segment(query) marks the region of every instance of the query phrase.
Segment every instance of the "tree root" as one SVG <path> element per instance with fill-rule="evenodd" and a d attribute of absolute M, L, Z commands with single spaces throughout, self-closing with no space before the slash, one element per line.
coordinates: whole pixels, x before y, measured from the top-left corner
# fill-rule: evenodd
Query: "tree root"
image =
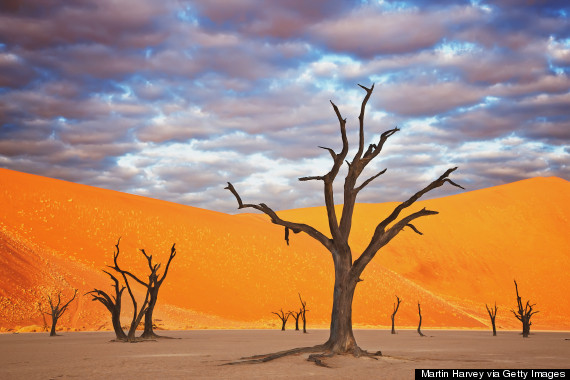
<path fill-rule="evenodd" d="M 170 336 L 157 335 L 156 333 L 146 334 L 143 333 L 140 338 L 148 340 L 163 339 L 180 339 L 182 338 L 168 337 Z"/>
<path fill-rule="evenodd" d="M 346 352 L 335 352 L 328 348 L 325 344 L 315 345 L 317 346 L 296 348 L 274 353 L 250 356 L 241 358 L 237 361 L 229 362 L 221 365 L 255 364 L 268 362 L 283 357 L 307 353 L 311 354 L 307 357 L 307 361 L 313 362 L 318 366 L 330 368 L 323 359 L 334 357 L 336 355 L 347 355 L 351 354 L 355 357 L 367 357 L 378 361 L 378 356 L 382 356 L 381 351 L 370 353 L 361 349 L 357 346 L 350 351 Z"/>

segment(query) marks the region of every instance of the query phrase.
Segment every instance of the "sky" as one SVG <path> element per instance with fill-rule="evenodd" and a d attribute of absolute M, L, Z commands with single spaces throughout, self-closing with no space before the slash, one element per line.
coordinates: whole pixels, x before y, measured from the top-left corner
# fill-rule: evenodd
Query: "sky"
<path fill-rule="evenodd" d="M 386 173 L 373 181 L 359 195 L 358 202 L 403 201 L 452 167 L 459 167 L 450 178 L 470 191 L 539 176 L 557 176 L 570 181 L 570 1 L 533 0 L 458 1 L 221 0 L 195 1 L 175 0 L 1 0 L 0 5 L 0 167 L 230 213 L 238 212 L 235 198 L 224 187 L 230 180 L 246 203 L 265 203 L 276 210 L 323 205 L 322 181 L 299 182 L 298 177 L 322 175 L 331 170 L 332 158 L 319 145 L 341 151 L 339 124 L 330 102 L 335 102 L 346 121 L 352 156 L 356 145 L 360 107 L 365 93 L 358 85 L 375 86 L 365 113 L 365 143 L 376 143 L 381 133 L 397 126 L 401 130 L 388 139 L 381 154 L 364 170 L 362 181 L 386 168 Z M 431 198 L 450 195 L 462 190 L 450 185 L 428 193 Z M 343 170 L 336 183 L 336 203 L 342 202 Z"/>

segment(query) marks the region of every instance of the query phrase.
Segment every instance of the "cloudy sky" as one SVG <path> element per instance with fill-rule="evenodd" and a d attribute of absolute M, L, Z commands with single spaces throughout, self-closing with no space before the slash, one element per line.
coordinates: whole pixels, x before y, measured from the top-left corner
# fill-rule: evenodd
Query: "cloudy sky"
<path fill-rule="evenodd" d="M 365 118 L 366 143 L 376 142 L 381 132 L 397 126 L 402 129 L 388 140 L 382 154 L 367 169 L 364 179 L 387 167 L 387 172 L 361 192 L 359 202 L 402 201 L 451 167 L 460 167 L 451 177 L 470 191 L 537 176 L 557 176 L 570 180 L 570 3 L 566 0 L 379 1 L 299 0 L 217 0 L 199 1 L 171 0 L 1 0 L 0 5 L 0 167 L 226 212 L 236 212 L 236 200 L 223 186 L 230 180 L 246 202 L 264 202 L 276 209 L 323 205 L 320 182 L 298 182 L 297 177 L 326 174 L 332 159 L 320 146 L 341 150 L 338 122 L 329 100 L 335 102 L 346 119 L 353 148 L 360 104 L 365 93 L 356 85 L 375 86 Z M 456 193 L 455 186 L 429 193 L 438 197 Z"/>

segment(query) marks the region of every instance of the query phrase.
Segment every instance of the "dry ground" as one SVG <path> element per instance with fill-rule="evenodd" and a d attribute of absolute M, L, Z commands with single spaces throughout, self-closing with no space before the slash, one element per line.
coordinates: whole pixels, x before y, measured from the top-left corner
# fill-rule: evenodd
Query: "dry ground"
<path fill-rule="evenodd" d="M 302 346 L 308 346 L 324 342 L 328 334 L 327 330 L 315 330 L 305 334 L 293 331 L 245 330 L 201 330 L 197 331 L 170 331 L 163 334 L 181 339 L 152 341 L 133 344 L 110 342 L 114 335 L 109 332 L 70 332 L 51 338 L 45 333 L 0 334 L 0 379 L 65 379 L 69 378 L 90 379 L 168 379 L 172 378 L 221 379 L 363 379 L 413 379 L 415 368 L 570 368 L 570 333 L 554 332 L 535 332 L 529 339 L 524 339 L 516 332 L 499 332 L 496 338 L 486 331 L 460 331 L 426 330 L 428 337 L 420 338 L 415 331 L 403 330 L 393 336 L 386 330 L 356 330 L 355 334 L 360 346 L 370 351 L 382 350 L 384 356 L 377 361 L 369 358 L 338 357 L 328 360 L 329 368 L 319 367 L 305 360 L 306 355 L 288 357 L 264 364 L 221 365 L 244 356 L 271 352 Z"/>

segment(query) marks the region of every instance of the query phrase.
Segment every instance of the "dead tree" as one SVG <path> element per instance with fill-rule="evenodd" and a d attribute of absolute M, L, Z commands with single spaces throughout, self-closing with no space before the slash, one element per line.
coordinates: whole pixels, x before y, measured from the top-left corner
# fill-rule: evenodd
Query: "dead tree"
<path fill-rule="evenodd" d="M 279 313 L 277 312 L 272 312 L 272 314 L 274 314 L 278 316 L 281 320 L 282 321 L 282 325 L 281 330 L 284 331 L 285 331 L 286 324 L 289 317 L 291 316 L 292 312 L 289 312 L 285 314 L 283 311 L 283 309 L 281 309 Z"/>
<path fill-rule="evenodd" d="M 143 248 L 141 252 L 147 260 L 150 273 L 147 282 L 143 281 L 138 277 L 130 272 L 126 271 L 124 273 L 140 284 L 148 289 L 149 295 L 149 302 L 145 314 L 144 330 L 141 336 L 143 338 L 160 338 L 160 336 L 154 333 L 153 326 L 153 314 L 156 304 L 159 290 L 167 275 L 172 260 L 176 254 L 175 244 L 172 244 L 170 255 L 165 268 L 164 272 L 161 277 L 157 272 L 161 265 L 162 264 L 153 264 L 153 260 L 152 255 L 147 254 Z"/>
<path fill-rule="evenodd" d="M 56 305 L 49 294 L 47 297 L 49 306 L 51 311 L 49 312 L 45 312 L 45 314 L 50 315 L 52 320 L 52 323 L 50 332 L 50 336 L 56 336 L 56 326 L 59 319 L 65 312 L 70 304 L 75 298 L 77 294 L 77 289 L 75 289 L 73 297 L 62 306 L 61 305 L 61 293 L 59 290 L 57 293 L 57 303 Z"/>
<path fill-rule="evenodd" d="M 496 336 L 496 326 L 495 321 L 497 310 L 496 302 L 495 301 L 494 309 L 490 309 L 487 305 L 488 304 L 485 305 L 491 320 L 493 333 L 493 336 Z"/>
<path fill-rule="evenodd" d="M 426 336 L 421 332 L 421 325 L 422 321 L 421 308 L 419 301 L 418 300 L 418 304 L 419 320 L 419 324 L 417 330 L 418 334 L 422 337 Z"/>
<path fill-rule="evenodd" d="M 122 294 L 126 287 L 125 286 L 119 287 L 119 280 L 113 275 L 106 271 L 102 271 L 110 276 L 114 283 L 113 286 L 115 290 L 115 295 L 111 296 L 103 290 L 95 289 L 86 293 L 92 295 L 92 301 L 99 301 L 106 307 L 111 314 L 112 325 L 117 339 L 123 341 L 127 340 L 127 336 L 123 330 L 120 321 L 121 310 Z"/>
<path fill-rule="evenodd" d="M 397 305 L 396 303 L 392 304 L 394 305 L 394 310 L 391 316 L 392 326 L 391 334 L 396 334 L 394 324 L 395 326 L 395 316 L 399 308 L 399 306 L 401 302 L 400 298 L 396 295 L 397 301 Z"/>
<path fill-rule="evenodd" d="M 244 203 L 233 185 L 229 181 L 226 188 L 235 196 L 239 209 L 252 208 L 267 214 L 273 223 L 289 229 L 295 233 L 304 232 L 322 244 L 330 254 L 333 261 L 335 277 L 329 339 L 324 344 L 308 348 L 303 348 L 303 352 L 322 352 L 326 355 L 349 353 L 359 356 L 367 353 L 359 348 L 354 337 L 352 327 L 352 304 L 356 286 L 361 280 L 360 276 L 379 250 L 391 241 L 406 226 L 418 234 L 422 234 L 412 223 L 418 218 L 439 213 L 425 208 L 413 212 L 399 219 L 401 213 L 425 194 L 447 183 L 462 188 L 447 177 L 458 168 L 449 168 L 444 174 L 400 204 L 383 220 L 377 225 L 368 244 L 361 254 L 354 260 L 349 241 L 356 198 L 359 192 L 386 171 L 385 169 L 356 185 L 360 175 L 370 162 L 379 155 L 387 139 L 400 130 L 395 128 L 382 133 L 378 141 L 365 148 L 364 129 L 364 117 L 366 105 L 373 91 L 374 85 L 370 88 L 359 86 L 367 92 L 361 104 L 359 119 L 359 135 L 358 148 L 351 162 L 345 159 L 350 149 L 346 131 L 346 119 L 343 119 L 337 106 L 331 102 L 339 123 L 342 143 L 342 150 L 337 153 L 332 148 L 321 147 L 329 152 L 333 162 L 331 170 L 327 174 L 299 178 L 300 182 L 313 180 L 322 181 L 324 185 L 324 197 L 330 234 L 324 233 L 309 225 L 282 219 L 273 209 L 263 203 L 256 204 Z M 344 188 L 342 214 L 338 220 L 333 191 L 333 183 L 344 161 L 348 164 L 348 169 L 344 182 Z M 290 350 L 282 353 L 265 356 L 265 361 L 300 351 Z"/>
<path fill-rule="evenodd" d="M 133 314 L 129 330 L 127 336 L 127 340 L 131 342 L 136 340 L 135 333 L 136 329 L 139 325 L 149 306 L 150 290 L 148 287 L 142 304 L 139 308 L 135 297 L 127 277 L 127 271 L 121 269 L 118 264 L 118 257 L 120 252 L 119 248 L 120 238 L 115 246 L 116 250 L 113 261 L 114 265 L 109 267 L 120 273 L 122 277 L 132 301 L 133 309 Z M 160 265 L 156 265 L 149 276 L 149 281 L 153 281 L 156 276 L 156 271 Z"/>
<path fill-rule="evenodd" d="M 299 331 L 299 318 L 301 317 L 302 313 L 302 309 L 298 310 L 300 311 L 291 312 L 291 316 L 295 319 L 295 331 Z"/>
<path fill-rule="evenodd" d="M 148 308 L 150 295 L 150 291 L 147 287 L 144 300 L 139 309 L 139 307 L 128 279 L 127 271 L 120 268 L 118 263 L 118 259 L 120 252 L 119 246 L 120 238 L 115 246 L 116 250 L 113 254 L 113 266 L 107 266 L 121 275 L 125 285 L 119 290 L 119 280 L 108 272 L 104 271 L 111 277 L 114 282 L 115 294 L 113 298 L 101 290 L 96 289 L 86 294 L 91 294 L 92 298 L 104 304 L 111 313 L 113 326 L 118 340 L 133 342 L 137 341 L 135 334 L 136 330 Z M 131 299 L 133 307 L 133 313 L 128 332 L 126 336 L 120 324 L 121 302 L 121 295 L 126 287 Z M 153 269 L 149 277 L 156 277 L 156 270 Z"/>
<path fill-rule="evenodd" d="M 303 333 L 307 333 L 306 326 L 306 312 L 308 311 L 306 308 L 306 301 L 304 302 L 301 297 L 300 293 L 298 293 L 302 307 L 301 308 L 301 313 L 303 324 Z"/>
<path fill-rule="evenodd" d="M 518 311 L 512 310 L 511 311 L 515 316 L 522 324 L 522 334 L 523 338 L 529 337 L 530 331 L 530 326 L 533 324 L 530 320 L 533 315 L 539 312 L 532 309 L 537 305 L 535 304 L 530 304 L 529 299 L 526 303 L 525 307 L 523 309 L 523 305 L 521 297 L 519 296 L 517 283 L 515 279 L 515 282 L 514 280 L 517 297 L 517 301 Z"/>

